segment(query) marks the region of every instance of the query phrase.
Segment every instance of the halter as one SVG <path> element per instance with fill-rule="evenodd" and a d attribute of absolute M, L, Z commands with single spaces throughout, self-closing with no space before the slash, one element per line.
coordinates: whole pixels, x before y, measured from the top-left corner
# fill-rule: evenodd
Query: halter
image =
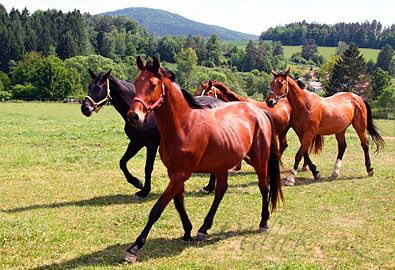
<path fill-rule="evenodd" d="M 107 93 L 106 97 L 98 102 L 95 102 L 89 95 L 85 97 L 90 101 L 93 104 L 95 112 L 98 113 L 98 112 L 105 103 L 109 100 L 111 100 L 110 94 L 109 79 L 106 80 L 107 86 Z"/>
<path fill-rule="evenodd" d="M 217 98 L 217 88 L 213 87 L 214 89 L 214 97 Z M 201 94 L 201 96 L 205 96 L 204 95 L 206 91 L 206 89 L 204 89 Z M 209 94 L 209 91 L 208 92 Z"/>
<path fill-rule="evenodd" d="M 286 93 L 282 94 L 283 95 L 278 96 L 274 91 L 270 90 L 270 93 L 274 95 L 277 103 L 278 101 L 278 100 L 287 96 L 288 94 L 288 76 L 286 79 Z"/>
<path fill-rule="evenodd" d="M 135 97 L 133 100 L 133 102 L 139 102 L 144 106 L 148 113 L 155 109 L 155 108 L 160 107 L 164 100 L 163 98 L 165 95 L 165 86 L 162 82 L 162 92 L 159 99 L 151 105 L 148 105 L 143 99 L 139 97 Z"/>

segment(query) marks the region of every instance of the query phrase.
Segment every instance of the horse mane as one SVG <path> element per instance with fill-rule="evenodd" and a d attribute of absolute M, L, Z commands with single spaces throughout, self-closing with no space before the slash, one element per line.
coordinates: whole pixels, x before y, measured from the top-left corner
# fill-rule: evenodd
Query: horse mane
<path fill-rule="evenodd" d="M 215 87 L 223 93 L 227 94 L 229 96 L 233 99 L 234 99 L 238 101 L 247 101 L 248 99 L 239 95 L 232 91 L 221 82 L 215 81 L 213 83 L 214 88 Z"/>

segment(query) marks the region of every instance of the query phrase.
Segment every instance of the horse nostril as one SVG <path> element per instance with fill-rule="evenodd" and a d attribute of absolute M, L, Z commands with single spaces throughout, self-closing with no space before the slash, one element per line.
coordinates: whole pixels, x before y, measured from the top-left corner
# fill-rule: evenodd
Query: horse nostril
<path fill-rule="evenodd" d="M 138 123 L 139 121 L 139 117 L 137 113 L 133 112 L 131 113 L 129 113 L 129 122 L 133 125 Z"/>

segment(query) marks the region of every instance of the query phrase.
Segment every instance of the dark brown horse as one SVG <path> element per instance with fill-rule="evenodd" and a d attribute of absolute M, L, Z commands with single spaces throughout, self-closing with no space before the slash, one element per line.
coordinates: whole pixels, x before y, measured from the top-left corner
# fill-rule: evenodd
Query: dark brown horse
<path fill-rule="evenodd" d="M 278 74 L 273 71 L 274 80 L 271 83 L 271 90 L 267 98 L 267 103 L 274 107 L 281 98 L 287 97 L 292 107 L 292 126 L 301 141 L 301 146 L 296 154 L 294 166 L 292 172 L 293 174 L 287 179 L 294 182 L 297 171 L 298 165 L 303 155 L 306 159 L 306 154 L 314 139 L 317 135 L 319 136 L 335 134 L 338 144 L 338 153 L 331 178 L 335 178 L 339 176 L 343 155 L 346 148 L 345 133 L 348 126 L 352 125 L 359 137 L 364 152 L 366 169 L 369 176 L 374 174 L 369 155 L 367 132 L 370 134 L 377 148 L 376 153 L 384 146 L 384 142 L 382 138 L 379 134 L 373 120 L 370 105 L 360 97 L 355 94 L 348 92 L 338 93 L 330 97 L 323 98 L 314 93 L 300 89 L 296 81 L 289 76 L 289 69 L 284 73 Z M 308 166 L 315 176 L 317 174 L 316 167 L 308 158 Z M 315 146 L 322 149 L 322 140 Z"/>
<path fill-rule="evenodd" d="M 276 207 L 279 196 L 284 201 L 281 188 L 278 151 L 274 139 L 270 118 L 252 104 L 243 102 L 237 102 L 212 109 L 206 109 L 196 103 L 194 98 L 186 91 L 179 88 L 174 82 L 171 75 L 167 70 L 160 67 L 160 63 L 156 58 L 145 65 L 138 56 L 137 65 L 140 71 L 135 81 L 136 95 L 128 114 L 131 124 L 136 125 L 141 125 L 150 111 L 154 110 L 161 136 L 161 140 L 159 152 L 162 160 L 167 169 L 170 181 L 167 187 L 150 212 L 148 222 L 132 246 L 126 251 L 125 260 L 129 262 L 136 262 L 138 250 L 145 244 L 149 232 L 169 202 L 173 199 L 184 228 L 183 240 L 191 240 L 192 225 L 184 208 L 184 182 L 188 180 L 194 172 L 215 173 L 217 180 L 214 201 L 197 235 L 197 240 L 203 240 L 208 236 L 207 231 L 211 228 L 216 211 L 227 189 L 228 170 L 232 168 L 248 155 L 258 176 L 258 183 L 262 197 L 262 207 L 260 229 L 266 230 L 269 216 L 269 201 L 273 211 Z"/>

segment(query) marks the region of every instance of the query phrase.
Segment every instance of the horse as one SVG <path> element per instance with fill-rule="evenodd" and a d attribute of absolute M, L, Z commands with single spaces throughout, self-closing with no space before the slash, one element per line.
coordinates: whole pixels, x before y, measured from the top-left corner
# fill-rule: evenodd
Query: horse
<path fill-rule="evenodd" d="M 370 160 L 367 133 L 371 136 L 376 146 L 376 154 L 384 145 L 384 140 L 380 135 L 372 117 L 371 108 L 367 101 L 355 94 L 350 92 L 344 92 L 338 93 L 330 97 L 323 98 L 314 93 L 302 90 L 294 79 L 289 76 L 290 68 L 286 72 L 280 73 L 272 72 L 274 78 L 271 84 L 271 90 L 266 99 L 267 103 L 270 107 L 274 107 L 283 98 L 287 98 L 292 108 L 292 126 L 300 140 L 301 145 L 295 156 L 295 160 L 291 175 L 288 177 L 288 181 L 294 182 L 297 174 L 297 167 L 303 155 L 307 163 L 314 176 L 318 173 L 316 167 L 308 157 L 307 152 L 315 137 L 320 136 L 335 134 L 338 145 L 338 153 L 331 177 L 333 179 L 337 178 L 340 174 L 340 169 L 342 164 L 342 160 L 346 147 L 345 132 L 349 125 L 352 125 L 359 137 L 364 154 L 366 170 L 369 177 L 375 173 Z M 323 143 L 323 139 L 315 146 L 322 149 Z"/>
<path fill-rule="evenodd" d="M 237 102 L 214 108 L 209 110 L 196 101 L 193 96 L 174 83 L 173 77 L 169 71 L 160 67 L 160 61 L 154 57 L 153 61 L 145 64 L 139 56 L 136 63 L 139 71 L 134 83 L 136 87 L 136 95 L 128 114 L 130 124 L 138 126 L 142 124 L 150 111 L 154 111 L 161 136 L 160 148 L 159 150 L 162 161 L 166 167 L 170 181 L 163 193 L 150 211 L 148 222 L 132 246 L 127 249 L 123 259 L 127 262 L 133 262 L 137 260 L 138 251 L 142 248 L 153 225 L 159 218 L 167 204 L 173 199 L 183 225 L 184 235 L 182 239 L 188 241 L 192 240 L 191 234 L 192 226 L 184 206 L 184 182 L 188 180 L 193 172 L 207 172 L 216 174 L 217 181 L 214 200 L 203 224 L 199 229 L 195 239 L 204 241 L 208 236 L 207 230 L 211 228 L 216 211 L 227 189 L 228 170 L 232 168 L 248 155 L 258 176 L 258 184 L 262 198 L 261 221 L 259 225 L 260 230 L 266 230 L 269 217 L 269 201 L 272 212 L 276 207 L 279 198 L 284 201 L 281 185 L 278 150 L 269 117 L 254 105 L 246 102 Z"/>
<path fill-rule="evenodd" d="M 279 101 L 277 108 L 272 108 L 267 105 L 265 101 L 261 102 L 250 98 L 241 96 L 229 89 L 226 85 L 221 82 L 209 80 L 205 82 L 200 82 L 196 91 L 195 95 L 201 96 L 206 95 L 214 97 L 226 102 L 239 101 L 250 102 L 258 107 L 263 110 L 269 112 L 272 117 L 274 123 L 274 127 L 279 140 L 280 150 L 280 155 L 282 155 L 285 150 L 288 146 L 286 135 L 288 131 L 291 127 L 291 121 L 292 109 L 287 99 L 285 98 Z M 307 170 L 307 164 L 305 161 L 302 168 L 302 172 Z M 302 82 L 298 80 L 297 82 L 299 86 L 304 87 L 306 86 Z"/>
<path fill-rule="evenodd" d="M 111 101 L 114 107 L 125 121 L 124 132 L 130 140 L 126 151 L 120 160 L 120 167 L 127 181 L 135 187 L 141 190 L 134 194 L 135 201 L 145 198 L 149 193 L 151 189 L 151 177 L 156 155 L 160 142 L 160 133 L 156 123 L 156 119 L 153 113 L 148 114 L 145 123 L 138 127 L 134 127 L 129 124 L 127 114 L 135 94 L 135 88 L 133 84 L 119 79 L 111 75 L 111 69 L 107 73 L 97 74 L 89 69 L 89 73 L 93 81 L 89 85 L 88 90 L 88 94 L 81 105 L 81 111 L 85 116 L 90 117 L 95 110 L 96 114 L 106 102 Z M 127 167 L 127 162 L 137 154 L 145 146 L 147 150 L 145 169 L 145 180 L 144 187 L 139 179 L 133 176 L 129 171 Z M 210 107 L 225 105 L 222 101 L 209 97 L 202 98 L 198 97 L 199 101 Z M 215 183 L 215 177 L 212 173 L 209 183 Z"/>

